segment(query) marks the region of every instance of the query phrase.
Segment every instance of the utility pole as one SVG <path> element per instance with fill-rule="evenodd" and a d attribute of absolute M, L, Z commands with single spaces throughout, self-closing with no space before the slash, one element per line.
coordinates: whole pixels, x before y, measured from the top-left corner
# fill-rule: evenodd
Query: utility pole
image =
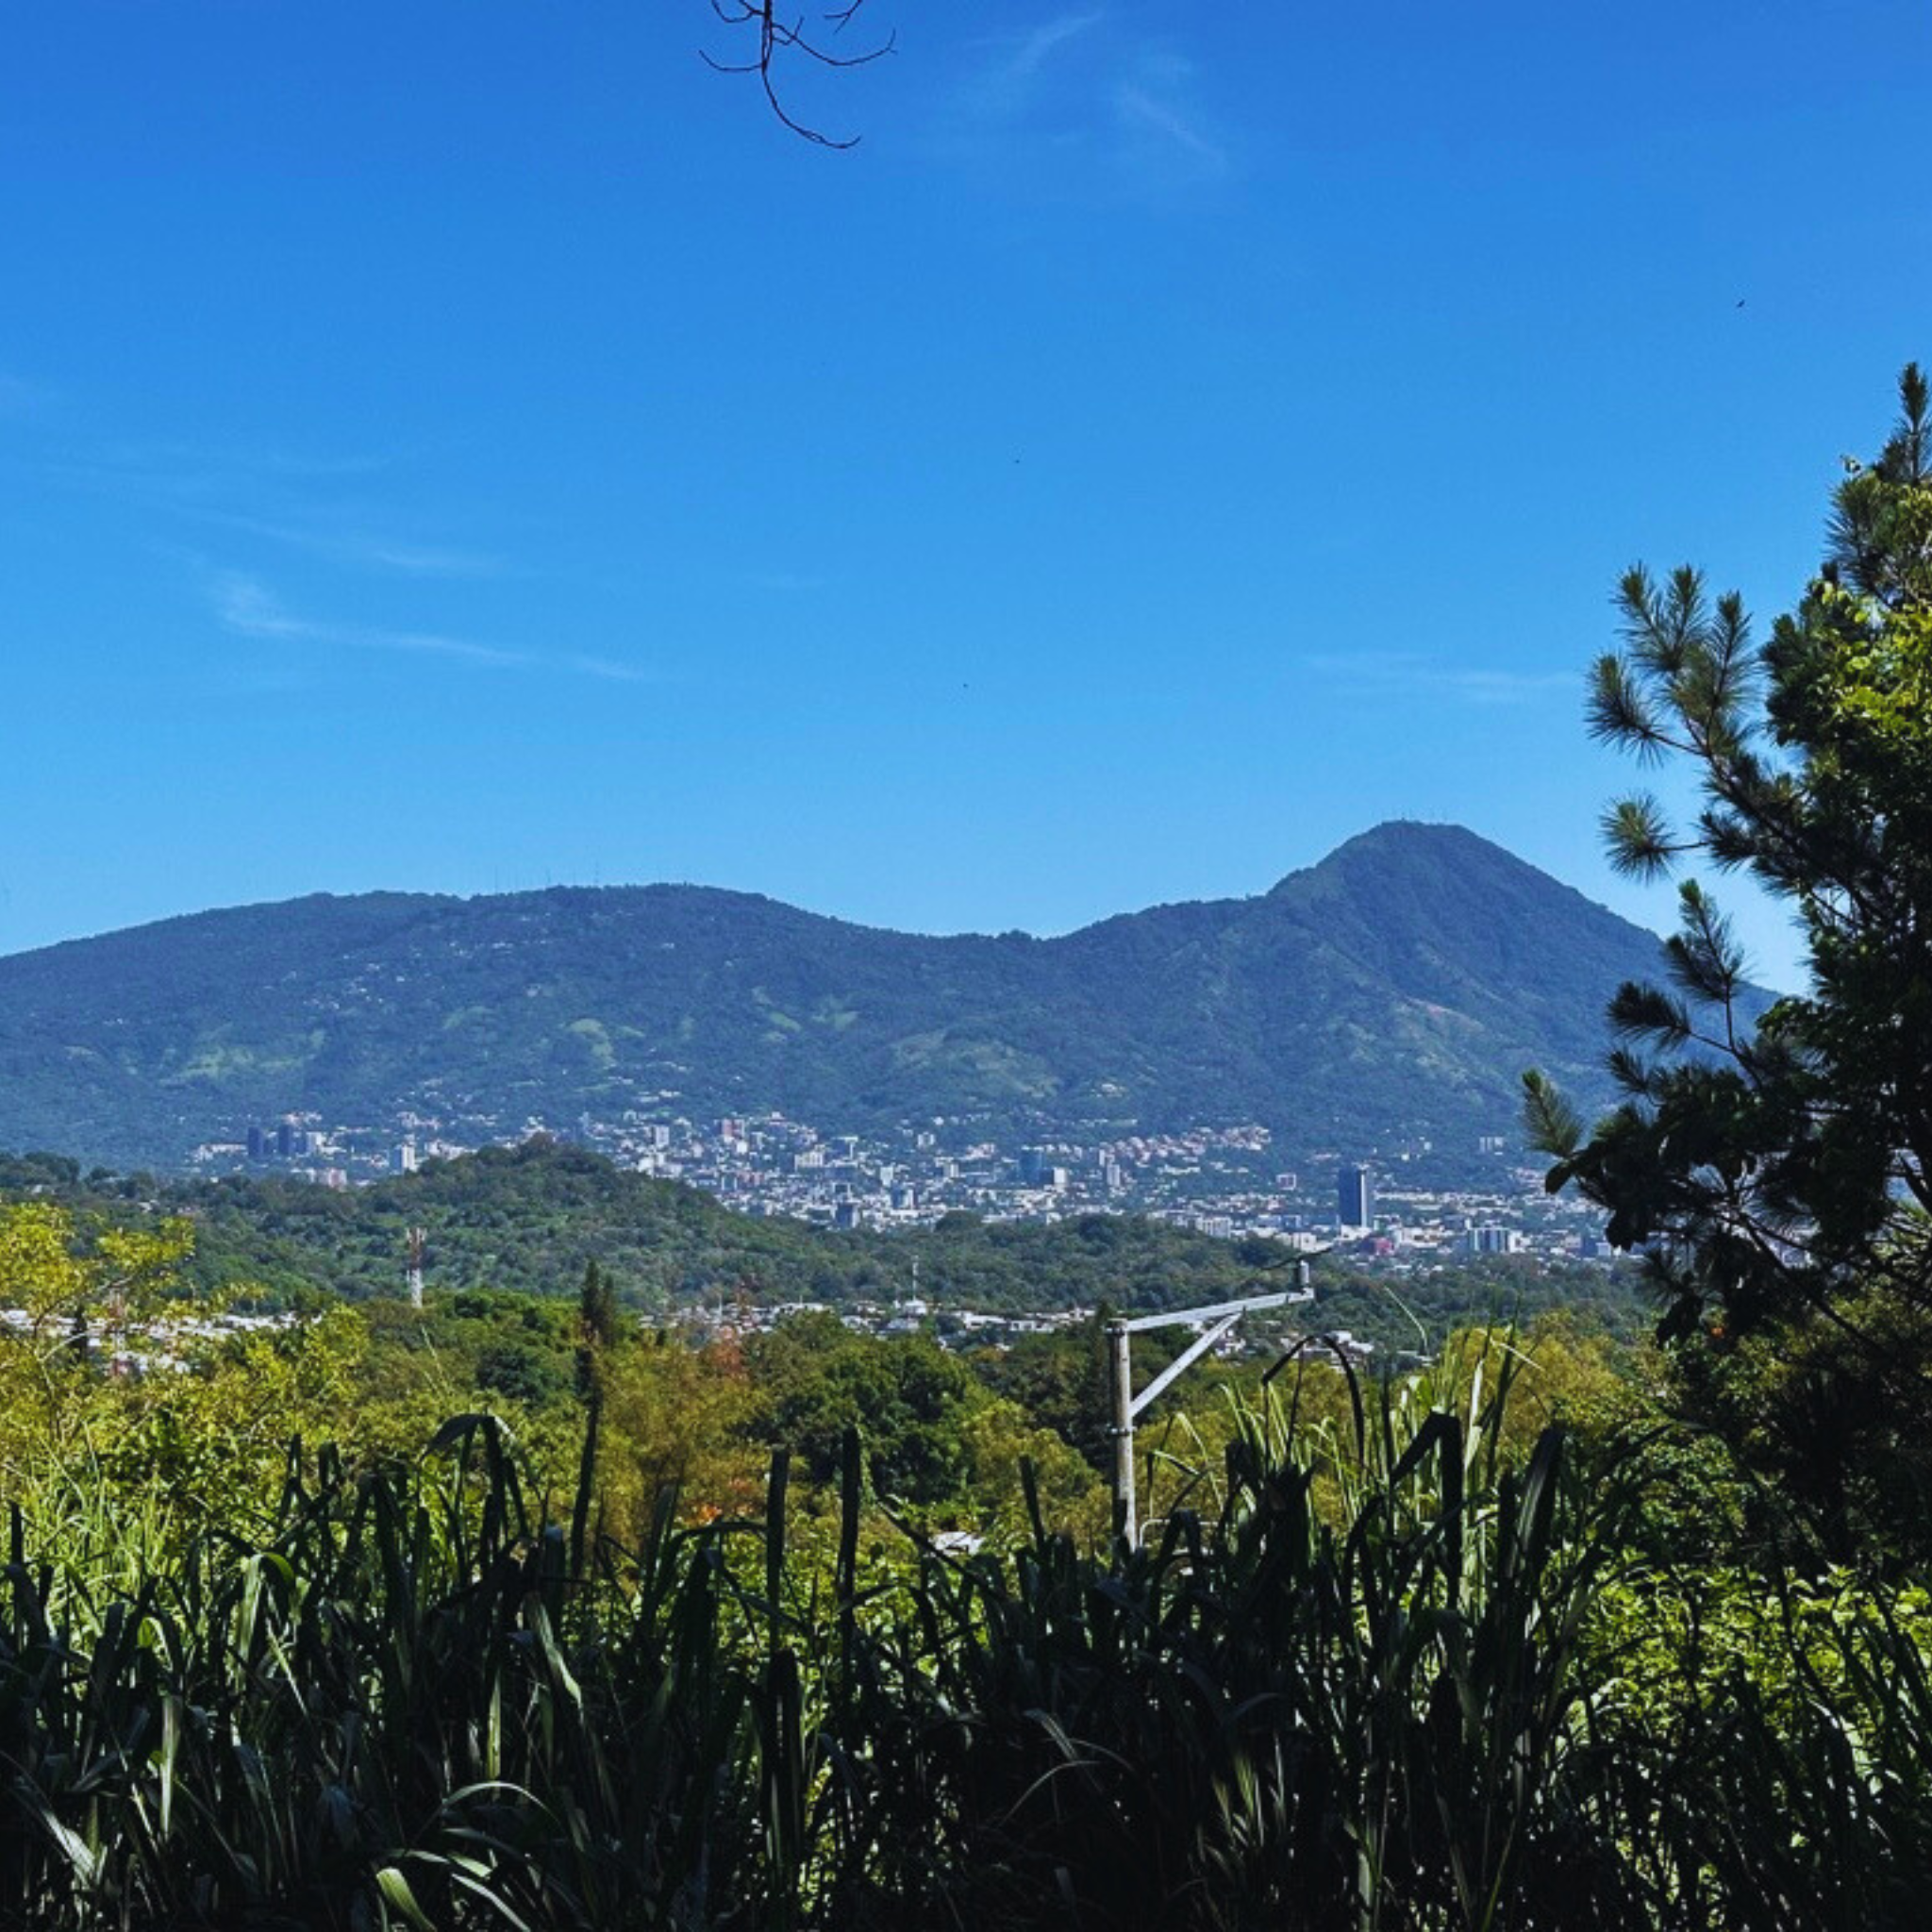
<path fill-rule="evenodd" d="M 1309 1264 L 1305 1260 L 1296 1262 L 1296 1289 L 1190 1309 L 1112 1321 L 1107 1325 L 1113 1412 L 1115 1509 L 1129 1547 L 1139 1546 L 1141 1527 L 1137 1512 L 1134 1435 L 1135 1418 L 1232 1330 L 1243 1314 L 1312 1299 Z M 1131 1336 L 1145 1329 L 1206 1323 L 1205 1332 L 1137 1395 L 1132 1388 Z"/>
<path fill-rule="evenodd" d="M 1133 1415 L 1137 1412 L 1133 1398 L 1129 1324 L 1122 1320 L 1109 1324 L 1108 1331 L 1112 1386 L 1115 1507 L 1130 1547 L 1138 1543 Z"/>

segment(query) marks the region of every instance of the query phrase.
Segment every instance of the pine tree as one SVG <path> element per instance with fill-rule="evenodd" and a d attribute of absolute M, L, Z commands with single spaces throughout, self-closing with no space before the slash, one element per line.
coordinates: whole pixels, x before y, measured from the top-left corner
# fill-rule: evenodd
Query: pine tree
<path fill-rule="evenodd" d="M 1625 1098 L 1591 1131 L 1541 1075 L 1525 1076 L 1531 1132 L 1556 1161 L 1547 1185 L 1574 1187 L 1607 1211 L 1610 1241 L 1643 1252 L 1661 1307 L 1660 1327 L 1708 1414 L 1819 1506 L 1837 1542 L 1882 1521 L 1932 1547 L 1932 429 L 1925 379 L 1914 364 L 1903 372 L 1901 419 L 1875 463 L 1851 463 L 1835 494 L 1827 556 L 1794 611 L 1778 618 L 1760 650 L 1736 593 L 1711 599 L 1698 572 L 1683 568 L 1661 585 L 1638 567 L 1620 585 L 1624 647 L 1596 664 L 1589 711 L 1592 735 L 1639 758 L 1689 768 L 1702 807 L 1681 828 L 1647 792 L 1619 800 L 1604 818 L 1613 860 L 1627 874 L 1650 878 L 1694 858 L 1752 874 L 1797 916 L 1811 983 L 1749 1023 L 1745 962 L 1712 893 L 1694 877 L 1680 885 L 1681 929 L 1667 944 L 1668 986 L 1625 984 L 1612 1001 L 1610 1071 Z"/>

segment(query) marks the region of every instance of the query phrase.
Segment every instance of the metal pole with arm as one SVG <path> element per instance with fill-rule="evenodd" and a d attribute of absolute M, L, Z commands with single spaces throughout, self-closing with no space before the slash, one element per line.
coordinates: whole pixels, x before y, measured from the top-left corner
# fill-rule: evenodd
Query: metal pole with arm
<path fill-rule="evenodd" d="M 1113 1422 L 1115 1510 L 1120 1531 L 1131 1548 L 1140 1544 L 1134 1454 L 1134 1419 L 1231 1331 L 1243 1314 L 1312 1299 L 1307 1263 L 1297 1263 L 1297 1290 L 1256 1296 L 1189 1309 L 1113 1321 L 1108 1324 Z M 1131 1336 L 1152 1328 L 1207 1323 L 1204 1332 L 1137 1395 L 1132 1388 Z"/>

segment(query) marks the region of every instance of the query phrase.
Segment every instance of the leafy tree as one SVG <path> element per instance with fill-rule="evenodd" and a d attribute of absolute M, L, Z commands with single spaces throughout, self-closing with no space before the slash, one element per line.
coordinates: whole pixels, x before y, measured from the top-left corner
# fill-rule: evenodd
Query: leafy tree
<path fill-rule="evenodd" d="M 837 1479 L 845 1431 L 857 1425 L 863 1434 L 871 1480 L 878 1492 L 914 1505 L 930 1505 L 956 1499 L 963 1491 L 968 1472 L 960 1430 L 965 1420 L 987 1400 L 986 1391 L 964 1364 L 923 1333 L 878 1341 L 853 1334 L 830 1315 L 808 1314 L 788 1320 L 746 1345 L 747 1359 L 764 1403 L 756 1431 L 764 1441 L 792 1450 L 808 1479 L 822 1484 Z"/>
<path fill-rule="evenodd" d="M 478 1390 L 502 1395 L 527 1407 L 538 1408 L 555 1400 L 561 1391 L 564 1379 L 541 1352 L 516 1342 L 490 1346 L 480 1353 L 475 1376 Z"/>
<path fill-rule="evenodd" d="M 192 1249 L 191 1230 L 177 1220 L 136 1229 L 86 1224 L 54 1202 L 0 1206 L 0 1492 L 25 1507 L 51 1498 L 84 1518 L 103 1507 L 141 1509 L 154 1550 L 209 1523 L 244 1524 L 274 1501 L 293 1435 L 320 1436 L 368 1392 L 355 1375 L 361 1351 L 360 1324 L 340 1310 L 283 1330 L 222 1330 L 208 1321 L 209 1306 L 188 1300 L 184 1269 Z"/>
<path fill-rule="evenodd" d="M 679 1491 L 687 1512 L 702 1517 L 751 1513 L 759 1506 L 769 1457 L 765 1450 L 745 1441 L 745 1426 L 756 1399 L 739 1348 L 730 1342 L 696 1349 L 660 1332 L 615 1354 L 602 1370 L 601 1417 L 607 1441 L 598 1474 L 600 1517 L 606 1532 L 634 1539 L 646 1531 L 664 1491 Z"/>
<path fill-rule="evenodd" d="M 1712 1417 L 1819 1506 L 1836 1542 L 1878 1521 L 1932 1544 L 1932 428 L 1925 378 L 1914 364 L 1900 378 L 1901 419 L 1874 463 L 1850 463 L 1835 495 L 1826 558 L 1798 604 L 1756 649 L 1740 597 L 1709 597 L 1700 574 L 1686 567 L 1660 585 L 1640 567 L 1621 582 L 1624 647 L 1597 663 L 1589 711 L 1592 734 L 1644 759 L 1688 766 L 1702 795 L 1694 820 L 1676 827 L 1656 797 L 1641 792 L 1611 806 L 1605 825 L 1619 868 L 1647 878 L 1693 858 L 1749 873 L 1793 911 L 1804 936 L 1810 984 L 1750 1022 L 1745 963 L 1715 900 L 1694 877 L 1680 885 L 1682 929 L 1667 943 L 1668 986 L 1624 984 L 1608 1011 L 1618 1042 L 1608 1061 L 1625 1099 L 1590 1132 L 1546 1080 L 1526 1075 L 1531 1131 L 1557 1161 L 1547 1185 L 1572 1185 L 1608 1211 L 1610 1240 L 1641 1250 L 1690 1387 Z"/>
<path fill-rule="evenodd" d="M 984 1350 L 974 1357 L 974 1367 L 990 1388 L 1018 1405 L 1039 1424 L 1050 1429 L 1085 1457 L 1095 1470 L 1111 1470 L 1111 1394 L 1103 1322 L 1098 1316 L 1078 1330 L 1024 1336 L 1006 1350 Z"/>

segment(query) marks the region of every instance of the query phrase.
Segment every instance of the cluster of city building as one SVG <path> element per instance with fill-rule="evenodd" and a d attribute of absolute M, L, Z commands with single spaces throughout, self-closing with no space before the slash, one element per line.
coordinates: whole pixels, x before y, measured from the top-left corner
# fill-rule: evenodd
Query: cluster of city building
<path fill-rule="evenodd" d="M 206 1141 L 194 1149 L 191 1160 L 199 1171 L 216 1174 L 237 1172 L 278 1173 L 334 1189 L 416 1171 L 424 1159 L 453 1158 L 475 1149 L 431 1132 L 419 1135 L 417 1128 L 434 1128 L 435 1123 L 406 1120 L 400 1131 L 327 1125 L 317 1113 L 294 1113 L 267 1124 L 250 1124 L 240 1140 Z"/>
<path fill-rule="evenodd" d="M 83 1346 L 89 1358 L 111 1374 L 135 1376 L 187 1370 L 192 1346 L 290 1327 L 302 1319 L 291 1313 L 243 1312 L 229 1310 L 200 1316 L 172 1315 L 165 1320 L 133 1321 L 105 1313 L 96 1326 L 75 1331 L 70 1310 L 58 1314 L 58 1343 L 68 1360 L 76 1358 L 66 1352 Z M 0 1307 L 0 1328 L 22 1340 L 51 1345 L 50 1318 L 18 1307 Z"/>
<path fill-rule="evenodd" d="M 500 1137 L 510 1142 L 539 1132 L 584 1143 L 636 1172 L 698 1186 L 736 1210 L 840 1228 L 926 1227 L 956 1212 L 991 1221 L 1052 1221 L 1091 1213 L 1140 1213 L 1223 1239 L 1261 1236 L 1307 1252 L 1341 1247 L 1365 1262 L 1402 1270 L 1475 1257 L 1607 1259 L 1593 1215 L 1579 1204 L 1545 1195 L 1539 1172 L 1512 1165 L 1510 1141 L 1493 1134 L 1476 1140 L 1457 1185 L 1417 1185 L 1432 1148 L 1423 1140 L 1355 1158 L 1318 1149 L 1292 1168 L 1280 1165 L 1269 1128 L 1251 1123 L 1156 1135 L 1096 1131 L 1091 1138 L 977 1139 L 961 1124 L 939 1120 L 874 1135 L 829 1133 L 774 1111 L 698 1122 L 666 1111 L 658 1117 L 581 1118 L 564 1132 L 536 1120 Z M 413 1171 L 421 1161 L 467 1152 L 432 1118 L 408 1114 L 385 1129 L 334 1126 L 312 1115 L 292 1115 L 197 1151 L 205 1171 L 280 1171 L 338 1187 Z"/>

